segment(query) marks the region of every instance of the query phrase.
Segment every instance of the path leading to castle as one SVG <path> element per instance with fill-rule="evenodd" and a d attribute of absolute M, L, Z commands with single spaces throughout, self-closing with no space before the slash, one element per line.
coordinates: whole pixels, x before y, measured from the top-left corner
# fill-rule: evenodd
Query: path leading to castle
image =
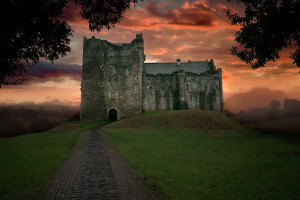
<path fill-rule="evenodd" d="M 86 199 L 133 200 L 146 200 L 155 199 L 153 195 L 147 190 L 137 178 L 126 162 L 123 159 L 116 150 L 113 144 L 107 136 L 99 132 L 99 128 L 104 125 L 99 125 L 90 129 L 81 135 L 77 143 L 71 156 L 54 178 L 46 194 L 45 199 L 70 199 L 74 200 L 81 199 Z"/>

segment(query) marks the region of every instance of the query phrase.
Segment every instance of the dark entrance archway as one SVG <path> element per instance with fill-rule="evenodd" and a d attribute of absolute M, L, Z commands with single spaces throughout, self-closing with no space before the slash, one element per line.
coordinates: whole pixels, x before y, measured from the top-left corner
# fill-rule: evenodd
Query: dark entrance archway
<path fill-rule="evenodd" d="M 110 121 L 117 121 L 117 110 L 115 109 L 111 109 L 109 110 L 108 119 Z"/>

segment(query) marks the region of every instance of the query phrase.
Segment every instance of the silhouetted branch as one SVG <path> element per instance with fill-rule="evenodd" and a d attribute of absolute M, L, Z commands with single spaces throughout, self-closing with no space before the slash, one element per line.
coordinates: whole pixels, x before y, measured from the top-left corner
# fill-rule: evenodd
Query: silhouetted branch
<path fill-rule="evenodd" d="M 16 85 L 21 84 L 26 80 L 28 80 L 28 78 L 23 77 L 19 79 L 14 80 L 16 81 L 11 82 L 5 81 L 7 80 L 2 80 L 2 82 L 0 84 L 0 89 L 2 84 L 5 85 Z"/>

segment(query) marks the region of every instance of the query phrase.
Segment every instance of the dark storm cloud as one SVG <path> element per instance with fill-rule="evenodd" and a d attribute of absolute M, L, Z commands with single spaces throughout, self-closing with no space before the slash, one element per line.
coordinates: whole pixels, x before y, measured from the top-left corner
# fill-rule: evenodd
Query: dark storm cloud
<path fill-rule="evenodd" d="M 151 1 L 145 5 L 145 10 L 150 14 L 160 19 L 165 20 L 167 24 L 185 25 L 204 26 L 212 26 L 214 21 L 214 17 L 217 13 L 215 9 L 214 8 L 210 8 L 207 4 L 204 3 L 199 1 L 195 1 L 191 3 L 185 2 L 179 7 L 176 9 L 172 9 L 170 8 L 164 9 L 158 6 L 158 5 Z"/>
<path fill-rule="evenodd" d="M 24 83 L 37 82 L 56 81 L 60 82 L 64 81 L 67 77 L 72 79 L 74 80 L 81 81 L 81 78 L 82 70 L 81 66 L 74 64 L 52 64 L 48 62 L 42 61 L 41 61 L 34 66 L 32 70 L 27 73 L 29 74 L 25 74 L 25 77 L 29 79 Z"/>

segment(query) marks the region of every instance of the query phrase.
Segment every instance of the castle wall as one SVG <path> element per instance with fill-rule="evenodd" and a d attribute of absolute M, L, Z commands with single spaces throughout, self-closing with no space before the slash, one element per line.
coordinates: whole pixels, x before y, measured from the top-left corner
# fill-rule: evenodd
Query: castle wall
<path fill-rule="evenodd" d="M 174 109 L 174 106 L 177 102 L 176 94 L 177 84 L 175 77 L 169 75 L 163 76 L 145 76 L 145 74 L 144 73 L 143 80 L 143 110 L 144 112 L 158 110 L 170 110 Z M 150 91 L 150 87 L 152 87 L 152 91 Z"/>
<path fill-rule="evenodd" d="M 121 118 L 133 116 L 142 113 L 142 76 L 143 54 L 141 50 L 143 43 L 140 41 L 135 41 L 129 45 L 118 46 L 110 45 L 108 49 L 112 50 L 114 55 L 109 58 L 106 63 L 107 66 L 113 66 L 115 71 L 114 75 L 110 75 L 108 69 L 106 73 L 106 99 L 107 113 L 110 108 L 116 108 L 120 111 L 118 115 L 120 119 Z M 118 95 L 116 99 L 111 98 L 111 92 L 116 92 Z"/>
<path fill-rule="evenodd" d="M 81 113 L 81 119 L 92 120 L 101 120 L 108 119 L 109 109 L 115 109 L 118 113 L 118 119 L 133 116 L 142 113 L 142 67 L 144 60 L 143 43 L 143 39 L 137 35 L 138 38 L 127 44 L 113 44 L 103 40 L 92 38 L 84 41 L 83 64 L 82 90 Z"/>
<path fill-rule="evenodd" d="M 105 59 L 104 55 L 101 48 L 103 41 L 92 38 L 88 40 L 84 38 L 83 59 L 82 84 L 81 85 L 81 119 L 92 120 L 100 120 L 105 119 L 105 97 L 104 88 L 99 86 L 99 81 L 105 78 L 103 73 L 100 67 L 102 62 L 103 63 Z"/>
<path fill-rule="evenodd" d="M 155 75 L 143 74 L 143 111 L 165 110 L 182 109 L 190 109 L 213 110 L 222 111 L 222 85 L 220 85 L 221 74 L 217 71 L 214 73 L 207 75 L 198 75 L 191 73 L 178 72 L 171 75 Z M 150 87 L 152 88 L 150 93 Z"/>
<path fill-rule="evenodd" d="M 219 80 L 219 75 L 211 75 L 207 76 L 187 76 L 186 79 L 185 84 L 188 84 L 185 88 L 186 102 L 189 109 L 213 110 L 220 111 L 221 111 L 221 100 Z"/>

